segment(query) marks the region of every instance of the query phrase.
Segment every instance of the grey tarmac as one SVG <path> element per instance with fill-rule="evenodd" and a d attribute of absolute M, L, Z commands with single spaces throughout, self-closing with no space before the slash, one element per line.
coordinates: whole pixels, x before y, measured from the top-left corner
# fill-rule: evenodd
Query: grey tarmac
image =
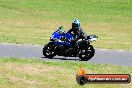
<path fill-rule="evenodd" d="M 115 50 L 95 49 L 96 50 L 95 55 L 93 58 L 86 62 L 94 63 L 103 64 L 111 64 L 115 65 L 128 66 L 132 66 L 132 51 Z M 45 60 L 49 60 L 48 58 L 45 58 L 42 53 L 43 46 L 33 45 L 28 45 L 12 44 L 0 44 L 0 57 L 10 57 L 25 58 L 36 58 Z M 60 61 L 64 61 L 68 60 L 71 61 L 75 61 L 80 62 L 78 57 L 74 58 L 76 57 L 68 57 L 56 56 L 52 59 L 49 59 L 51 60 Z"/>

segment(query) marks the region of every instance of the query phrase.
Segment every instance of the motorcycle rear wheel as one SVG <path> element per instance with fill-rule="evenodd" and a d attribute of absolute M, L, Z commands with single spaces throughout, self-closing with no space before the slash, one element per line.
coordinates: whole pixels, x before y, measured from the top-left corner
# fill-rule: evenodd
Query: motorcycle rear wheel
<path fill-rule="evenodd" d="M 93 46 L 91 45 L 90 44 L 88 49 L 85 49 L 90 53 L 86 53 L 86 50 L 84 54 L 82 51 L 79 55 L 79 57 L 81 60 L 82 61 L 87 61 L 91 59 L 94 55 L 95 54 L 95 50 Z"/>

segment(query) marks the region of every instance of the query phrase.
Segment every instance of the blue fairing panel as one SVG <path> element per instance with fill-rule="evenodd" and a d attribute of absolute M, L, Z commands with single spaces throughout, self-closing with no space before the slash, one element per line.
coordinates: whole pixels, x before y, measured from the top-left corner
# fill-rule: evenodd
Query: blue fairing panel
<path fill-rule="evenodd" d="M 61 36 L 62 35 L 57 32 L 54 32 L 52 35 L 52 37 L 56 39 L 60 39 Z"/>
<path fill-rule="evenodd" d="M 70 43 L 72 39 L 74 39 L 73 35 L 69 33 L 63 33 L 61 34 L 57 32 L 54 32 L 51 37 L 52 38 L 57 39 L 61 39 L 62 36 L 66 37 L 66 40 L 68 41 L 64 42 L 51 42 L 55 45 L 63 45 L 70 46 Z"/>
<path fill-rule="evenodd" d="M 73 35 L 69 33 L 65 33 L 67 34 L 65 35 L 68 40 L 70 41 L 75 38 L 73 36 Z"/>

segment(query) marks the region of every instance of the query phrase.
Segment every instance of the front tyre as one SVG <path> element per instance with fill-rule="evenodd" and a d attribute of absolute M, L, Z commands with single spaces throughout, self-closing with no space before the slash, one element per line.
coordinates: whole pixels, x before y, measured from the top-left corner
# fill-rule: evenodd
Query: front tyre
<path fill-rule="evenodd" d="M 80 57 L 81 61 L 87 61 L 93 57 L 95 53 L 95 50 L 93 46 L 91 45 L 89 45 L 88 49 L 82 50 L 80 54 L 79 55 L 79 59 Z"/>
<path fill-rule="evenodd" d="M 56 55 L 54 50 L 54 46 L 51 44 L 46 44 L 43 49 L 43 55 L 47 58 L 52 58 Z"/>

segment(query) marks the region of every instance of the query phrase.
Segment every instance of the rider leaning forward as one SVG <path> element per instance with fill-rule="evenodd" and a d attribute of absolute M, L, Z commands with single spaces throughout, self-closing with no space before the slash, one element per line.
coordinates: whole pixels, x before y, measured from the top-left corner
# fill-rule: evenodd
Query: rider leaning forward
<path fill-rule="evenodd" d="M 70 33 L 74 36 L 74 39 L 71 40 L 71 44 L 74 45 L 76 42 L 77 41 L 81 38 L 87 38 L 87 36 L 80 26 L 80 21 L 78 20 L 74 20 L 72 23 L 72 28 L 67 32 Z M 57 31 L 59 33 L 63 33 L 64 31 L 63 30 L 63 26 L 60 26 Z"/>
<path fill-rule="evenodd" d="M 72 23 L 72 28 L 67 32 L 73 34 L 74 38 L 72 41 L 71 39 L 71 43 L 74 45 L 76 41 L 77 41 L 81 38 L 86 38 L 87 36 L 80 26 L 80 21 L 78 20 L 74 20 Z"/>

